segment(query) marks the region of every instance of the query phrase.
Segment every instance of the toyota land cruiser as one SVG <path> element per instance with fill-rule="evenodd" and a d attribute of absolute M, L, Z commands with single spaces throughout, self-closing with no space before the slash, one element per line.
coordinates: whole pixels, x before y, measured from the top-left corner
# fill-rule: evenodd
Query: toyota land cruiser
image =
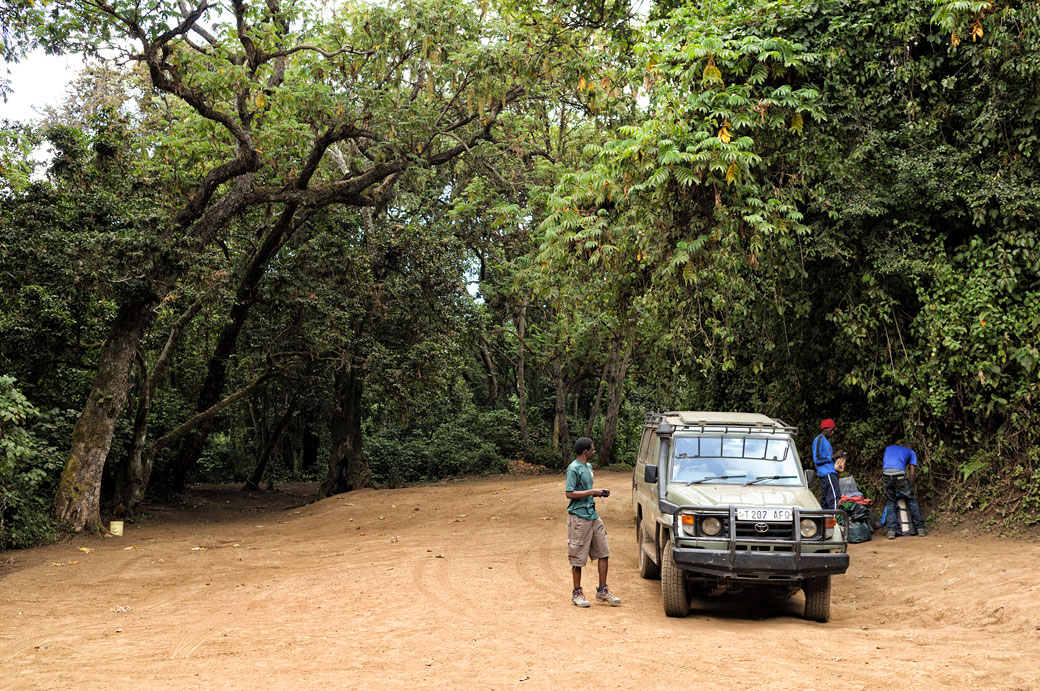
<path fill-rule="evenodd" d="M 668 616 L 687 616 L 693 593 L 708 595 L 739 592 L 751 586 L 772 588 L 781 596 L 791 596 L 800 589 L 805 592 L 805 618 L 825 623 L 830 617 L 830 576 L 846 572 L 849 563 L 842 511 L 824 511 L 808 487 L 814 476 L 802 470 L 793 438 L 797 430 L 779 420 L 757 414 L 709 412 L 647 413 L 633 476 L 633 503 L 641 577 L 661 579 L 664 609 Z"/>

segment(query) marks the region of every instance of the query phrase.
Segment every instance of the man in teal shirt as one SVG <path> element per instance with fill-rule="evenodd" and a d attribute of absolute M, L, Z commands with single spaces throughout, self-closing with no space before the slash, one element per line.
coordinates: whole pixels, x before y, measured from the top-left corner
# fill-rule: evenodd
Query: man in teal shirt
<path fill-rule="evenodd" d="M 583 593 L 581 585 L 581 570 L 590 558 L 598 560 L 599 584 L 595 600 L 617 607 L 623 601 L 614 595 L 607 586 L 608 559 L 610 554 L 604 525 L 596 511 L 593 496 L 607 497 L 611 493 L 606 489 L 593 489 L 593 473 L 587 462 L 596 454 L 591 438 L 582 437 L 575 442 L 575 460 L 567 467 L 565 492 L 570 501 L 568 508 L 568 557 L 571 564 L 573 581 L 572 604 L 581 607 L 590 607 L 589 603 Z"/>

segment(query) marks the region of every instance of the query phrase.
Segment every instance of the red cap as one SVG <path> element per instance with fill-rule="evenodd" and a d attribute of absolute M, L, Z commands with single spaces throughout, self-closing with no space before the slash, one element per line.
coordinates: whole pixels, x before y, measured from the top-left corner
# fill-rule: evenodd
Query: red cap
<path fill-rule="evenodd" d="M 820 429 L 835 428 L 835 423 L 833 419 L 828 418 L 823 420 L 820 425 Z"/>

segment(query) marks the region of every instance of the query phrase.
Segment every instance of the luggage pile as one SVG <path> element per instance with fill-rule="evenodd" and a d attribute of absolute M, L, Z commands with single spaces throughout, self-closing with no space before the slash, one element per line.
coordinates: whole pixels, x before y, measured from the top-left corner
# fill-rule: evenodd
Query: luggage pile
<path fill-rule="evenodd" d="M 848 543 L 859 543 L 871 540 L 873 531 L 876 527 L 876 522 L 870 507 L 872 500 L 866 497 L 859 491 L 853 476 L 839 478 L 839 488 L 842 494 L 837 508 L 844 510 L 849 515 L 848 538 Z"/>

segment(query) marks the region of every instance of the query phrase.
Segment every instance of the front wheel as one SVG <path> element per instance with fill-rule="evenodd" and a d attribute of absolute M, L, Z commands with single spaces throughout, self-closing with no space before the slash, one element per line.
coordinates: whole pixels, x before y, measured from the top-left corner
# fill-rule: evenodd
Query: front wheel
<path fill-rule="evenodd" d="M 831 576 L 822 576 L 808 579 L 804 583 L 803 588 L 805 595 L 805 604 L 804 617 L 809 620 L 825 623 L 829 620 L 830 608 Z"/>
<path fill-rule="evenodd" d="M 639 571 L 641 578 L 655 580 L 661 577 L 659 564 L 653 561 L 644 548 L 644 545 L 648 542 L 646 533 L 638 518 L 636 524 Z"/>
<path fill-rule="evenodd" d="M 675 565 L 673 554 L 673 541 L 669 539 L 663 550 L 661 560 L 661 576 L 663 603 L 666 615 L 672 617 L 686 617 L 690 611 L 690 602 L 684 572 Z"/>

